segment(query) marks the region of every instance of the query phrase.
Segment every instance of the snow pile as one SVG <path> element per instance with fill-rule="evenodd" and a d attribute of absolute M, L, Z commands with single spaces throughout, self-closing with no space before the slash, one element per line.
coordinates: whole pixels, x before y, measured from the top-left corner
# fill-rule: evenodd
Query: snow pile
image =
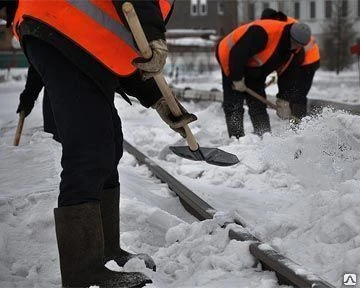
<path fill-rule="evenodd" d="M 246 136 L 238 140 L 228 139 L 222 109 L 220 103 L 185 103 L 185 106 L 199 117 L 198 121 L 190 126 L 202 147 L 217 147 L 237 155 L 240 160 L 238 165 L 230 167 L 211 166 L 201 162 L 194 162 L 177 157 L 166 149 L 166 145 L 185 145 L 184 140 L 170 140 L 176 134 L 170 130 L 158 129 L 163 125 L 150 110 L 143 110 L 140 106 L 138 111 L 148 119 L 143 124 L 144 130 L 127 123 L 128 117 L 125 107 L 119 106 L 120 114 L 125 113 L 124 119 L 125 135 L 133 143 L 144 150 L 161 164 L 211 205 L 220 211 L 233 211 L 240 221 L 247 224 L 256 236 L 266 241 L 285 255 L 338 286 L 342 283 L 343 273 L 360 271 L 359 236 L 360 232 L 359 193 L 360 117 L 325 109 L 323 113 L 314 118 L 306 118 L 298 129 L 292 130 L 287 122 L 278 120 L 273 111 L 269 112 L 274 133 L 264 135 L 263 139 L 251 134 L 252 127 L 245 112 L 245 124 Z M 154 141 L 146 142 L 150 137 Z"/>
<path fill-rule="evenodd" d="M 169 287 L 183 288 L 196 287 L 200 288 L 225 287 L 238 287 L 240 280 L 242 287 L 261 287 L 265 288 L 274 287 L 278 287 L 274 274 L 270 272 L 260 273 L 260 269 L 256 267 L 255 259 L 249 254 L 249 243 L 233 240 L 229 240 L 228 232 L 232 225 L 230 225 L 226 228 L 221 228 L 218 220 L 207 220 L 200 223 L 191 223 L 193 224 L 182 223 L 169 229 L 165 236 L 166 242 L 163 248 L 160 248 L 153 256 L 157 264 L 158 272 L 152 272 L 143 268 L 143 264 L 135 260 L 131 261 L 124 267 L 126 271 L 142 271 L 155 280 L 154 283 L 157 287 Z"/>
<path fill-rule="evenodd" d="M 342 275 L 347 271 L 360 272 L 360 213 L 359 209 L 360 201 L 360 117 L 326 110 L 316 119 L 308 119 L 294 132 L 290 132 L 283 138 L 265 139 L 263 151 L 264 162 L 272 166 L 269 179 L 271 185 L 287 191 L 283 198 L 280 211 L 274 215 L 268 214 L 272 216 L 275 221 L 268 227 L 264 227 L 260 233 L 270 240 L 273 245 L 293 259 L 314 268 L 316 272 L 340 286 L 342 282 Z"/>
<path fill-rule="evenodd" d="M 200 223 L 186 224 L 182 224 L 170 229 L 166 234 L 167 248 L 162 248 L 154 255 L 161 271 L 163 271 L 162 276 L 167 283 L 162 287 L 237 287 L 240 278 L 242 283 L 243 287 L 270 287 L 277 286 L 271 273 L 257 277 L 258 272 L 252 268 L 255 263 L 254 259 L 249 252 L 249 243 L 229 240 L 228 234 L 229 226 L 225 229 L 221 228 L 217 222 L 213 220 L 207 220 Z"/>

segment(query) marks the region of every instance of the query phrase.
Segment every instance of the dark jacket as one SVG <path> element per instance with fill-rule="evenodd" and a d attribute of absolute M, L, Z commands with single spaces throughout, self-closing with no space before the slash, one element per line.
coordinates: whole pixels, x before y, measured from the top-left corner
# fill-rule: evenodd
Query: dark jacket
<path fill-rule="evenodd" d="M 154 100 L 156 100 L 161 97 L 161 92 L 158 87 L 154 79 L 150 79 L 145 82 L 141 80 L 141 76 L 139 72 L 137 72 L 132 75 L 118 79 L 118 86 L 115 91 L 120 94 L 126 101 L 131 103 L 128 96 L 136 97 L 144 107 L 149 107 L 154 104 Z M 44 85 L 42 80 L 40 76 L 37 72 L 32 65 L 30 65 L 27 76 L 27 80 L 23 91 L 20 96 L 20 101 L 27 103 L 31 106 L 33 106 L 39 95 Z M 150 90 L 153 93 L 149 93 Z"/>
<path fill-rule="evenodd" d="M 93 57 L 72 41 L 68 39 L 48 25 L 34 19 L 26 18 L 19 27 L 23 45 L 26 52 L 26 37 L 35 37 L 40 39 L 55 47 L 73 63 L 85 74 L 96 83 L 105 95 L 111 95 L 113 91 L 125 85 L 118 86 L 124 80 L 119 80 L 117 76 L 105 67 Z M 147 38 L 149 42 L 156 39 L 165 39 L 165 22 L 162 18 L 160 9 L 156 0 L 141 1 L 133 0 L 129 0 L 134 6 Z M 149 93 L 145 99 L 139 99 L 143 105 L 148 107 L 155 103 L 161 96 L 154 93 Z M 113 1 L 120 18 L 126 23 L 124 16 L 121 10 L 122 1 Z M 129 77 L 140 77 L 135 74 Z M 152 85 L 152 83 L 146 83 L 145 86 Z M 141 98 L 143 95 L 135 95 Z"/>
<path fill-rule="evenodd" d="M 37 72 L 31 64 L 28 70 L 27 78 L 25 86 L 25 88 L 21 94 L 20 95 L 20 101 L 24 101 L 28 103 L 32 102 L 33 103 L 36 101 L 44 85 L 42 80 L 40 76 Z"/>

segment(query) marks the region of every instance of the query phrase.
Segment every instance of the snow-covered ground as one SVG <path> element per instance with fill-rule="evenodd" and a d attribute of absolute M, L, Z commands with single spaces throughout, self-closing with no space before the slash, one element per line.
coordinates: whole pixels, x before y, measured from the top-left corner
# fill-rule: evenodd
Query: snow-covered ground
<path fill-rule="evenodd" d="M 344 273 L 360 273 L 360 117 L 327 110 L 314 119 L 306 119 L 297 131 L 290 130 L 287 122 L 279 120 L 273 111 L 269 110 L 273 132 L 261 138 L 251 134 L 252 128 L 247 113 L 245 119 L 246 136 L 238 140 L 228 138 L 221 103 L 185 103 L 186 107 L 197 115 L 199 120 L 190 126 L 202 147 L 217 147 L 235 154 L 241 159 L 238 165 L 230 167 L 219 167 L 178 158 L 169 152 L 167 145 L 182 145 L 184 141 L 164 125 L 154 110 L 144 108 L 135 102 L 131 107 L 120 98 L 115 99 L 123 125 L 125 138 L 155 160 L 220 212 L 218 219 L 198 222 L 182 208 L 178 198 L 163 184 L 152 176 L 146 167 L 137 165 L 133 157 L 125 152 L 119 167 L 121 182 L 121 242 L 123 247 L 135 252 L 144 252 L 152 255 L 158 266 L 157 273 L 145 269 L 141 262 L 131 261 L 124 270 L 140 270 L 150 276 L 158 287 L 190 288 L 195 287 L 213 288 L 228 287 L 278 287 L 274 273 L 253 269 L 254 261 L 248 251 L 248 243 L 229 241 L 226 230 L 217 225 L 232 216 L 241 219 L 254 234 L 287 256 L 311 270 L 336 286 L 341 286 Z M 26 120 L 20 147 L 11 146 L 18 117 L 15 112 L 24 82 L 11 81 L 0 84 L 0 287 L 58 287 L 60 283 L 59 265 L 52 212 L 57 200 L 60 165 L 61 147 L 42 131 L 41 98 L 37 103 L 32 113 Z M 356 71 L 335 77 L 332 73 L 318 71 L 310 97 L 352 103 L 358 103 L 358 85 Z M 205 89 L 211 87 L 221 79 L 217 73 L 202 81 Z M 115 270 L 114 263 L 108 263 Z M 189 82 L 183 85 L 195 85 Z"/>

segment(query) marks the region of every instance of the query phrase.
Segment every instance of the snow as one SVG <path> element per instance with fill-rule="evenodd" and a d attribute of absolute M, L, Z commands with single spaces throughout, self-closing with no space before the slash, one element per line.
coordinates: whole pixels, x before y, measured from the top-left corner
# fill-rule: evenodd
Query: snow
<path fill-rule="evenodd" d="M 210 40 L 203 39 L 198 37 L 181 37 L 183 38 L 168 39 L 167 42 L 172 45 L 181 46 L 189 46 L 208 47 L 213 47 L 215 44 L 215 42 Z"/>
<path fill-rule="evenodd" d="M 193 35 L 212 34 L 216 34 L 216 30 L 212 29 L 167 29 L 167 33 L 173 35 L 178 35 L 176 34 L 184 35 L 182 34 Z"/>
<path fill-rule="evenodd" d="M 144 108 L 135 101 L 131 107 L 117 96 L 116 103 L 122 121 L 125 138 L 149 156 L 215 208 L 219 212 L 213 220 L 197 221 L 183 209 L 177 197 L 144 166 L 139 166 L 131 155 L 125 152 L 119 167 L 121 182 L 121 246 L 131 251 L 151 254 L 157 264 L 158 272 L 147 270 L 141 261 L 133 260 L 124 267 L 124 271 L 142 271 L 152 278 L 156 287 L 177 288 L 204 287 L 278 287 L 274 273 L 261 271 L 248 251 L 249 242 L 240 242 L 228 239 L 228 231 L 234 224 L 222 229 L 220 225 L 232 218 L 246 224 L 250 231 L 265 242 L 263 249 L 274 249 L 338 287 L 342 284 L 344 273 L 360 273 L 360 117 L 326 109 L 315 118 L 306 118 L 297 130 L 289 129 L 289 123 L 278 119 L 273 111 L 269 110 L 273 133 L 260 138 L 251 134 L 252 128 L 246 112 L 245 119 L 246 136 L 238 140 L 228 138 L 221 103 L 184 103 L 187 109 L 200 118 L 190 126 L 201 147 L 217 147 L 237 155 L 241 163 L 231 167 L 220 167 L 182 159 L 169 152 L 167 145 L 183 145 L 184 141 L 161 121 L 154 110 Z M 24 85 L 24 81 L 9 81 L 0 84 L 0 287 L 57 287 L 61 284 L 52 210 L 57 204 L 61 148 L 47 133 L 42 132 L 41 99 L 37 101 L 33 112 L 27 117 L 19 148 L 11 146 L 18 117 L 15 113 L 19 95 Z M 347 72 L 337 77 L 333 73 L 318 71 L 309 97 L 358 104 L 357 72 Z M 199 84 L 211 89 L 215 83 L 221 87 L 219 72 L 185 82 L 184 86 L 195 86 Z M 108 262 L 108 268 L 120 270 L 114 263 Z"/>

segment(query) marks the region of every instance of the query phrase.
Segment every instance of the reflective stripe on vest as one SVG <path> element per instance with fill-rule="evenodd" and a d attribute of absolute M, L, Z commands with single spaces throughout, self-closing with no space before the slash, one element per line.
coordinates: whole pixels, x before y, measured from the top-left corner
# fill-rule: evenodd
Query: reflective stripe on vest
<path fill-rule="evenodd" d="M 312 37 L 311 38 L 309 42 L 304 48 L 305 52 L 309 51 L 316 43 L 315 39 Z"/>
<path fill-rule="evenodd" d="M 319 48 L 314 37 L 311 37 L 311 39 L 309 43 L 305 46 L 305 57 L 303 63 L 300 65 L 303 66 L 308 65 L 316 62 L 320 60 L 320 55 Z"/>
<path fill-rule="evenodd" d="M 19 0 L 19 3 L 14 22 L 14 31 L 17 35 L 16 29 L 26 16 L 36 19 L 49 25 L 85 50 L 96 59 L 113 72 L 121 76 L 132 74 L 137 69 L 132 64 L 133 60 L 140 56 L 133 41 L 131 33 L 123 24 L 111 0 L 58 0 L 54 1 L 40 0 Z M 161 11 L 163 15 L 167 16 L 171 9 L 171 3 L 167 0 L 158 0 L 160 7 L 167 11 Z"/>
<path fill-rule="evenodd" d="M 265 64 L 272 55 L 276 49 L 280 40 L 283 31 L 287 23 L 275 20 L 257 20 L 247 24 L 243 25 L 237 28 L 221 40 L 218 47 L 218 56 L 220 64 L 225 75 L 229 76 L 230 72 L 229 59 L 231 50 L 234 46 L 243 36 L 251 26 L 259 26 L 263 28 L 266 32 L 268 36 L 268 40 L 266 46 L 263 51 L 251 57 L 246 66 L 251 67 L 259 67 Z"/>
<path fill-rule="evenodd" d="M 234 38 L 236 34 L 235 32 L 238 32 L 237 28 L 236 30 L 230 33 L 227 37 L 228 39 L 227 38 L 227 43 L 228 47 L 226 47 L 230 50 L 232 49 L 236 42 L 234 39 Z M 246 32 L 251 25 L 252 24 L 246 24 L 248 25 L 244 25 L 244 26 L 242 29 L 244 34 Z"/>
<path fill-rule="evenodd" d="M 235 33 L 233 32 L 229 34 L 227 42 L 228 47 L 226 47 L 230 50 L 232 49 L 236 42 L 234 40 Z M 258 66 L 261 66 L 263 64 L 261 60 L 257 55 L 254 55 L 252 59 L 258 63 Z M 245 29 L 244 33 L 246 33 L 246 32 L 251 25 L 252 24 L 247 24 L 244 29 Z"/>
<path fill-rule="evenodd" d="M 136 51 L 136 46 L 133 40 L 132 34 L 129 30 L 111 17 L 102 10 L 98 8 L 98 7 L 88 0 L 65 0 L 70 4 L 86 14 L 91 18 L 116 35 L 123 40 Z"/>
<path fill-rule="evenodd" d="M 291 53 L 291 55 L 287 61 L 276 70 L 279 77 L 287 68 L 288 68 L 294 58 L 296 54 L 300 52 L 301 48 L 297 48 L 296 51 Z"/>
<path fill-rule="evenodd" d="M 264 64 L 262 60 L 260 59 L 258 55 L 254 55 L 252 58 L 252 61 L 254 61 L 258 64 L 256 65 L 253 66 L 257 66 L 259 67 L 263 65 Z"/>

